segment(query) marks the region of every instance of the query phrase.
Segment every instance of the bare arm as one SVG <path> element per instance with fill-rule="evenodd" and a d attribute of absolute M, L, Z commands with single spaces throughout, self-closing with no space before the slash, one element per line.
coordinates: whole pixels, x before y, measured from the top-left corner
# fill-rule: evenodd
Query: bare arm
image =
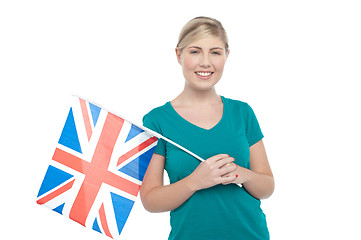
<path fill-rule="evenodd" d="M 254 197 L 258 199 L 263 199 L 267 198 L 271 196 L 274 190 L 274 180 L 272 172 L 269 164 L 264 145 L 262 140 L 255 144 L 250 147 L 250 162 L 251 170 L 238 166 L 236 170 L 232 173 L 225 176 L 234 175 L 238 176 L 235 181 L 228 183 L 242 183 L 246 190 Z"/>
<path fill-rule="evenodd" d="M 198 190 L 210 187 L 218 184 L 235 180 L 235 176 L 224 177 L 224 175 L 234 171 L 237 167 L 234 165 L 226 165 L 229 163 L 233 162 L 234 159 L 225 154 L 220 154 L 212 157 L 201 163 L 194 172 L 187 177 L 175 183 L 164 186 L 163 180 L 163 176 L 165 161 L 165 157 L 154 153 L 144 178 L 142 186 L 140 190 L 140 195 L 144 208 L 151 212 L 161 212 L 173 210 L 182 204 L 194 194 Z"/>
<path fill-rule="evenodd" d="M 161 155 L 154 154 L 152 158 L 146 173 L 144 177 L 142 185 L 140 191 L 140 196 L 145 209 L 151 212 L 159 212 L 168 211 L 174 209 L 179 206 L 189 198 L 194 192 L 186 178 L 174 184 L 164 186 L 163 179 L 164 166 L 165 162 L 165 157 Z"/>

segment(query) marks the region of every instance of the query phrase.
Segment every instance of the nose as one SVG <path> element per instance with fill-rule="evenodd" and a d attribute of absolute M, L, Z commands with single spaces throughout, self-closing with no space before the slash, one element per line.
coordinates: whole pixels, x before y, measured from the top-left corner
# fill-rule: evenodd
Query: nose
<path fill-rule="evenodd" d="M 207 68 L 211 66 L 208 56 L 208 55 L 205 54 L 201 56 L 200 62 L 199 66 L 200 64 L 200 67 Z"/>

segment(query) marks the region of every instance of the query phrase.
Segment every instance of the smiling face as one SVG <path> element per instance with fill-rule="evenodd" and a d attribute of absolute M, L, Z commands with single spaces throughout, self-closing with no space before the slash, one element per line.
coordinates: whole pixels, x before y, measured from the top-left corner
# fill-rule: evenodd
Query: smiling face
<path fill-rule="evenodd" d="M 224 66 L 229 52 L 225 49 L 225 45 L 223 41 L 218 37 L 206 37 L 193 42 L 187 46 L 180 52 L 178 48 L 176 50 L 178 61 L 182 65 L 183 74 L 185 78 L 187 86 L 194 88 L 198 90 L 208 90 L 214 87 L 214 86 L 220 79 L 223 73 Z"/>

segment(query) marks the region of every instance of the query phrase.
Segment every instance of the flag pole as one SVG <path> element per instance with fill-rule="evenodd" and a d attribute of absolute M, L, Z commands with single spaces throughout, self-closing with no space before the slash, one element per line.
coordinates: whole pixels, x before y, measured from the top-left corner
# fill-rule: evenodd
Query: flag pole
<path fill-rule="evenodd" d="M 152 130 L 144 126 L 139 126 L 133 123 L 133 124 L 142 129 L 148 132 L 149 132 L 157 137 L 162 139 L 170 143 L 179 148 L 185 152 L 196 158 L 200 161 L 202 162 L 205 161 L 204 159 L 192 152 L 182 146 L 171 140 Z"/>
<path fill-rule="evenodd" d="M 150 133 L 158 138 L 162 139 L 170 143 L 175 146 L 194 157 L 200 161 L 202 162 L 206 161 L 204 159 L 175 142 L 152 130 L 142 125 L 133 123 L 134 122 L 129 121 L 121 115 L 113 111 L 110 111 L 99 104 L 94 102 L 75 94 L 72 94 L 72 96 L 83 99 L 84 100 L 106 111 L 112 113 L 117 116 L 125 120 L 143 130 Z M 241 187 L 242 187 L 242 184 L 236 184 Z"/>
<path fill-rule="evenodd" d="M 142 129 L 145 131 L 147 131 L 154 135 L 158 138 L 164 139 L 166 141 L 170 143 L 184 151 L 197 159 L 202 162 L 206 161 L 205 160 L 187 149 L 171 140 L 152 130 L 146 127 L 137 125 L 133 123 L 133 124 Z M 241 184 L 235 184 L 239 186 L 239 187 L 243 187 L 243 185 Z"/>

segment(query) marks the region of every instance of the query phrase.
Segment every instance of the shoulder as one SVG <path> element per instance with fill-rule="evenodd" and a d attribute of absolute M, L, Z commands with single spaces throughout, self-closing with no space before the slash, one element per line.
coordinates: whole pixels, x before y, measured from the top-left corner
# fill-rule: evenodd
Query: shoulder
<path fill-rule="evenodd" d="M 157 117 L 160 115 L 161 115 L 165 112 L 167 104 L 166 102 L 164 105 L 156 107 L 157 108 L 154 108 L 150 111 L 144 115 L 144 117 L 148 117 L 152 118 Z"/>
<path fill-rule="evenodd" d="M 243 106 L 247 105 L 249 104 L 243 101 L 238 100 L 229 98 L 222 96 L 223 99 L 228 103 L 232 105 Z"/>
<path fill-rule="evenodd" d="M 162 105 L 154 108 L 143 116 L 143 120 L 146 119 L 150 119 L 154 121 L 155 121 L 165 118 L 163 117 L 170 113 L 170 106 L 169 108 L 170 102 L 167 102 Z"/>
<path fill-rule="evenodd" d="M 248 103 L 243 101 L 233 99 L 224 97 L 222 97 L 225 102 L 227 105 L 227 106 L 233 113 L 238 114 L 247 115 L 252 109 Z"/>
<path fill-rule="evenodd" d="M 144 126 L 152 129 L 152 130 L 156 130 L 153 128 L 159 128 L 159 123 L 164 117 L 168 110 L 168 102 L 160 106 L 155 108 L 150 111 L 143 116 L 143 124 Z"/>

